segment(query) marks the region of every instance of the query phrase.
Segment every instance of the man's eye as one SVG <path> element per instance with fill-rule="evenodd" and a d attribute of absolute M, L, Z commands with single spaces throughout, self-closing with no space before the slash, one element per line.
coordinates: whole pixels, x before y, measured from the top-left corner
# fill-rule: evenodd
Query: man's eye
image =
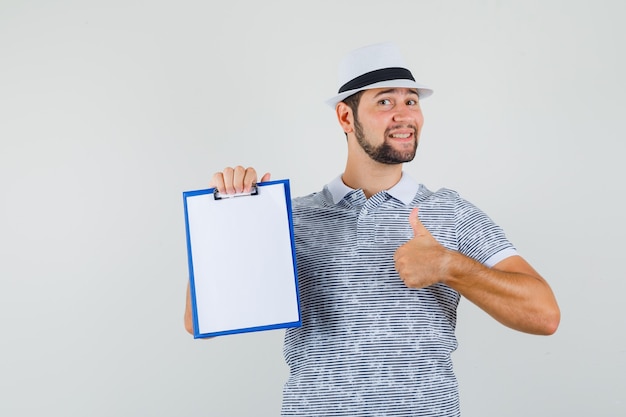
<path fill-rule="evenodd" d="M 391 104 L 391 101 L 388 99 L 383 99 L 379 101 L 379 104 L 383 105 L 387 105 Z"/>
<path fill-rule="evenodd" d="M 408 100 L 407 103 L 407 105 L 409 105 L 413 106 L 418 104 L 418 101 L 416 100 Z"/>

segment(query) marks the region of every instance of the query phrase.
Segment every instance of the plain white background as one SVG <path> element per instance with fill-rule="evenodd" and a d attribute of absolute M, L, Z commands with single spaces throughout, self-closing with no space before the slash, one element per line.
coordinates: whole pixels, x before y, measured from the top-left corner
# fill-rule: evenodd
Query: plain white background
<path fill-rule="evenodd" d="M 622 1 L 438 1 L 434 0 L 260 1 L 0 1 L 0 254 L 0 414 L 8 416 L 274 416 L 279 414 L 282 385 L 286 377 L 280 330 L 195 341 L 182 329 L 187 272 L 182 191 L 206 187 L 212 173 L 232 164 L 250 165 L 291 181 L 294 196 L 316 191 L 344 169 L 345 140 L 331 109 L 322 102 L 336 91 L 336 68 L 341 55 L 358 46 L 388 40 L 398 43 L 418 80 L 434 88 L 435 94 L 422 102 L 426 121 L 417 157 L 405 170 L 430 188 L 451 187 L 487 212 L 504 229 L 523 255 L 550 281 L 562 308 L 562 323 L 554 337 L 519 334 L 498 324 L 467 301 L 461 301 L 458 327 L 459 349 L 454 355 L 465 416 L 626 416 L 626 315 L 624 311 L 624 146 L 626 12 Z"/>

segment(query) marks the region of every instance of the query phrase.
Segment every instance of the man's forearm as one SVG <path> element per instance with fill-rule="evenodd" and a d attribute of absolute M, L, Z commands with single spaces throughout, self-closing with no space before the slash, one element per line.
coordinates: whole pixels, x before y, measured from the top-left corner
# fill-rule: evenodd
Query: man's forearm
<path fill-rule="evenodd" d="M 520 256 L 512 256 L 500 262 L 491 268 L 485 266 L 457 252 L 450 254 L 446 277 L 443 282 L 455 290 L 503 324 L 513 329 L 528 333 L 546 335 L 553 334 L 557 329 L 560 319 L 560 311 L 552 291 L 544 279 Z"/>

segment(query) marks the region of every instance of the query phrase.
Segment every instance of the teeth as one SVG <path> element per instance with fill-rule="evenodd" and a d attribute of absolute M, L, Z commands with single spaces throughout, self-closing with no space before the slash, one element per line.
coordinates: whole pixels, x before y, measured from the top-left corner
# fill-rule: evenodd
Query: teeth
<path fill-rule="evenodd" d="M 407 138 L 411 135 L 409 134 L 395 134 L 393 135 L 392 136 L 392 137 L 397 138 Z"/>

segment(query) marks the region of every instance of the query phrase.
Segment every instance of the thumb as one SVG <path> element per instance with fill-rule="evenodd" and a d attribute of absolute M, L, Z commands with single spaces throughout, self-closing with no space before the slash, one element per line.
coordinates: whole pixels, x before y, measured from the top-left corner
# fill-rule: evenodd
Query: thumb
<path fill-rule="evenodd" d="M 414 232 L 414 236 L 418 236 L 427 235 L 429 232 L 421 222 L 418 215 L 419 210 L 416 206 L 412 211 L 409 216 L 409 222 Z"/>
<path fill-rule="evenodd" d="M 265 173 L 261 179 L 260 183 L 261 182 L 264 182 L 269 181 L 271 176 L 269 172 L 268 172 L 266 173 Z"/>

